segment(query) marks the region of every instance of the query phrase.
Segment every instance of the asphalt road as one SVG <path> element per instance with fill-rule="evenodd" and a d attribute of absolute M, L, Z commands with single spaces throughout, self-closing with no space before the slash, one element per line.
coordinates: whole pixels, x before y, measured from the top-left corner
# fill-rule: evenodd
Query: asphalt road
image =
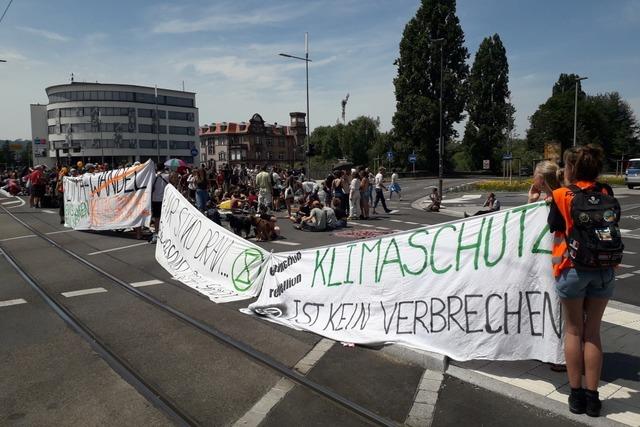
<path fill-rule="evenodd" d="M 282 376 L 143 301 L 41 240 L 5 214 L 0 212 L 0 246 L 10 252 L 33 277 L 165 397 L 190 416 L 195 423 L 210 425 L 232 424 L 242 417 L 257 415 L 251 409 L 278 388 Z M 101 423 L 159 425 L 171 422 L 118 375 L 53 313 L 20 277 L 0 258 L 0 385 L 0 389 L 10 391 L 0 396 L 0 424 L 97 424 Z M 56 209 L 32 210 L 16 199 L 1 199 L 0 203 L 36 229 L 127 283 L 145 284 L 141 290 L 292 368 L 321 343 L 320 337 L 258 320 L 237 311 L 249 304 L 245 301 L 218 305 L 172 279 L 155 261 L 154 246 L 134 239 L 132 234 L 77 232 L 62 228 Z M 344 347 L 334 342 L 306 375 L 313 380 L 395 422 L 403 423 L 409 413 L 423 369 L 406 362 L 394 360 L 374 349 Z M 263 425 L 363 425 L 364 419 L 298 385 L 281 400 L 276 400 L 267 416 L 260 419 Z M 434 179 L 402 180 L 403 200 L 390 201 L 389 206 L 396 212 L 367 221 L 354 221 L 348 230 L 364 230 L 372 234 L 406 230 L 456 219 L 442 214 L 426 212 L 412 208 L 411 202 L 426 195 L 435 183 Z M 640 248 L 640 190 L 619 190 L 624 213 L 621 225 L 627 231 L 625 265 L 620 268 L 615 299 L 639 306 Z M 275 251 L 291 250 L 351 240 L 355 237 L 297 231 L 283 218 L 278 221 L 283 230 L 283 240 L 260 244 Z M 475 425 L 479 406 L 473 404 L 464 412 L 448 405 L 449 396 L 436 406 L 436 426 L 450 418 Z M 494 411 L 494 420 L 522 419 L 531 415 L 530 409 L 498 395 L 490 398 L 509 412 Z M 522 195 L 498 194 L 506 207 L 523 203 Z M 464 396 L 474 402 L 476 390 L 456 389 L 465 385 L 449 385 L 448 390 L 459 390 L 451 396 Z M 103 289 L 74 296 L 62 295 L 88 289 Z M 448 194 L 444 204 L 467 193 Z M 447 180 L 450 187 L 471 179 Z M 474 209 L 473 202 L 461 201 L 460 205 Z M 22 299 L 25 303 L 1 304 Z"/>

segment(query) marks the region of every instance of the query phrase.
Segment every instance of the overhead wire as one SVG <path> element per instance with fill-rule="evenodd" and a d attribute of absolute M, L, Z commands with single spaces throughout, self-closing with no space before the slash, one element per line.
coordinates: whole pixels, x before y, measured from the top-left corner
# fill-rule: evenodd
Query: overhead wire
<path fill-rule="evenodd" d="M 0 18 L 0 23 L 2 22 L 7 12 L 13 1 L 14 0 L 9 0 L 9 1 L 1 17 Z"/>

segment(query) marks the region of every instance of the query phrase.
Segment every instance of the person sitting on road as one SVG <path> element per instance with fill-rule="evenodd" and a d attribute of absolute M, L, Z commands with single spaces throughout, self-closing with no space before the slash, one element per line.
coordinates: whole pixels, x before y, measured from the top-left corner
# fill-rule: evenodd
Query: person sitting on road
<path fill-rule="evenodd" d="M 327 228 L 332 229 L 336 229 L 343 228 L 347 226 L 347 221 L 348 215 L 346 211 L 342 209 L 340 199 L 334 198 L 332 202 L 332 206 L 323 208 L 327 211 Z"/>
<path fill-rule="evenodd" d="M 314 200 L 308 197 L 304 202 L 299 208 L 297 212 L 289 218 L 293 223 L 300 224 L 303 218 L 309 216 L 311 212 L 312 206 Z"/>
<path fill-rule="evenodd" d="M 207 208 L 205 213 L 208 219 L 221 226 L 221 217 L 214 201 L 211 200 L 207 202 Z"/>
<path fill-rule="evenodd" d="M 486 214 L 500 210 L 501 205 L 499 201 L 493 192 L 490 192 L 483 206 L 484 207 L 488 207 L 488 210 L 481 210 L 476 212 L 473 216 L 477 216 Z M 464 217 L 466 218 L 470 216 L 464 211 Z"/>
<path fill-rule="evenodd" d="M 303 217 L 301 220 L 301 224 L 295 228 L 307 231 L 326 231 L 327 227 L 327 213 L 322 209 L 322 205 L 318 200 L 312 202 L 312 208 L 309 216 Z"/>
<path fill-rule="evenodd" d="M 432 192 L 429 196 L 431 203 L 427 206 L 426 210 L 428 211 L 435 212 L 439 212 L 441 203 L 441 197 L 438 192 L 438 188 L 433 188 Z"/>

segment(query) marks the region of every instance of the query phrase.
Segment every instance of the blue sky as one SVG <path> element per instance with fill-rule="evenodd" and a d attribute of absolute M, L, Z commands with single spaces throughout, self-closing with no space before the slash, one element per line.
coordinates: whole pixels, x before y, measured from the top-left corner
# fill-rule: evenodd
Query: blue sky
<path fill-rule="evenodd" d="M 347 120 L 363 114 L 380 117 L 382 130 L 390 129 L 395 102 L 392 80 L 396 74 L 395 61 L 403 28 L 418 8 L 419 0 L 239 1 L 149 1 L 15 0 L 0 27 L 0 58 L 9 61 L 0 65 L 0 138 L 30 138 L 29 103 L 46 103 L 44 87 L 69 81 L 71 71 L 78 81 L 129 83 L 180 89 L 184 80 L 186 90 L 196 91 L 201 124 L 217 121 L 242 121 L 259 111 L 268 122 L 287 123 L 289 111 L 305 111 L 304 63 L 276 56 L 280 52 L 304 55 L 304 31 L 310 32 L 310 54 L 311 126 L 334 124 L 340 114 L 340 100 L 350 92 Z M 640 0 L 593 1 L 589 0 L 458 0 L 458 12 L 472 59 L 482 38 L 498 32 L 506 47 L 510 66 L 510 87 L 516 112 L 516 131 L 523 137 L 529 124 L 528 117 L 546 100 L 560 72 L 589 76 L 582 86 L 589 93 L 619 91 L 638 115 L 640 108 Z M 2 11 L 9 0 L 0 0 Z"/>

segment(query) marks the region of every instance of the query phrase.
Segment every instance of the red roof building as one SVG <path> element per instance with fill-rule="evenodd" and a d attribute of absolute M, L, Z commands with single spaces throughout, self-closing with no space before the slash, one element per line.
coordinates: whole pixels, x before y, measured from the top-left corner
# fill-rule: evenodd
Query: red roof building
<path fill-rule="evenodd" d="M 303 149 L 306 132 L 305 113 L 294 112 L 290 114 L 290 126 L 266 123 L 258 113 L 254 114 L 248 122 L 221 122 L 201 126 L 199 132 L 201 150 L 201 161 L 205 163 L 214 164 L 217 168 L 221 168 L 228 164 L 232 166 L 245 166 L 252 168 L 258 165 L 286 167 L 294 167 L 295 163 L 304 160 L 304 153 Z"/>

